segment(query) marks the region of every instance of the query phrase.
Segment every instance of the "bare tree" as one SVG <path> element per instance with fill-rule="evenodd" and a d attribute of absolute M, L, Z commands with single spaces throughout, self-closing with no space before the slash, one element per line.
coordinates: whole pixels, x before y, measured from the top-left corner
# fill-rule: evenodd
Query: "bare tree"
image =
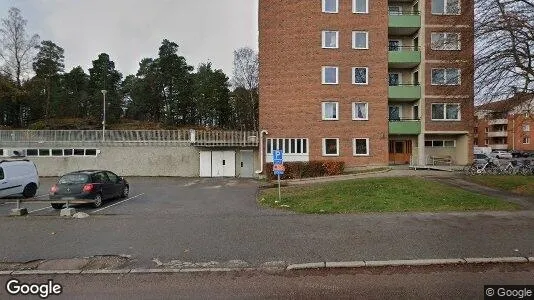
<path fill-rule="evenodd" d="M 235 97 L 242 98 L 237 102 L 243 104 L 236 108 L 246 111 L 246 120 L 239 120 L 245 127 L 252 126 L 251 129 L 258 130 L 259 125 L 258 122 L 258 103 L 259 63 L 258 54 L 253 49 L 246 47 L 234 51 L 233 84 Z"/>
<path fill-rule="evenodd" d="M 22 86 L 22 78 L 31 68 L 32 59 L 35 49 L 38 45 L 39 38 L 36 34 L 30 37 L 26 32 L 27 21 L 23 17 L 19 8 L 11 7 L 7 17 L 1 20 L 0 33 L 0 61 L 3 62 L 2 71 L 9 77 L 16 81 L 19 88 Z"/>
<path fill-rule="evenodd" d="M 476 62 L 476 75 L 475 79 L 476 93 L 478 102 L 488 101 L 508 97 L 519 92 L 528 93 L 534 93 L 534 0 L 478 0 L 475 4 L 475 28 L 476 44 L 475 48 Z"/>

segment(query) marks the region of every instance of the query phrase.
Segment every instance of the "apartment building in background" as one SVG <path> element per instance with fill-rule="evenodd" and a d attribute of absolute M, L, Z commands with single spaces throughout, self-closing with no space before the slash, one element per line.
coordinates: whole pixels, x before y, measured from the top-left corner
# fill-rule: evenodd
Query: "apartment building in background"
<path fill-rule="evenodd" d="M 508 99 L 504 100 L 487 103 L 476 107 L 476 116 L 477 122 L 474 131 L 474 145 L 481 147 L 490 147 L 494 150 L 534 151 L 534 94 L 519 94 Z"/>
<path fill-rule="evenodd" d="M 432 156 L 451 156 L 454 164 L 467 164 L 472 157 L 473 99 L 473 1 L 449 0 L 394 1 L 380 0 L 259 0 L 260 128 L 267 131 L 264 147 L 265 160 L 272 161 L 272 150 L 284 150 L 285 161 L 342 160 L 349 167 L 396 164 L 426 165 Z"/>

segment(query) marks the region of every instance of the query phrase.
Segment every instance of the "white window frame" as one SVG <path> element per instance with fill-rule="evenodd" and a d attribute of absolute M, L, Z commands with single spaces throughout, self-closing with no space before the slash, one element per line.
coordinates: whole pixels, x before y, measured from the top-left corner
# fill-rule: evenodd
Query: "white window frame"
<path fill-rule="evenodd" d="M 322 0 L 322 12 L 325 13 L 338 13 L 339 11 L 339 0 L 335 0 L 336 4 L 336 10 L 334 11 L 326 11 L 326 1 L 328 0 Z"/>
<path fill-rule="evenodd" d="M 462 120 L 461 112 L 461 104 L 459 103 L 431 103 L 431 120 L 434 121 L 457 122 Z M 457 105 L 458 107 L 458 119 L 447 119 L 447 113 L 446 115 L 448 105 Z M 443 110 L 444 115 L 444 119 L 434 119 L 433 114 L 433 109 L 434 105 L 443 105 L 444 112 Z"/>
<path fill-rule="evenodd" d="M 457 146 L 457 141 L 455 140 L 444 140 L 436 139 L 438 140 L 433 139 L 431 140 L 425 140 L 425 147 L 428 148 L 456 148 Z M 446 141 L 447 142 L 453 142 L 453 146 L 445 146 Z M 436 147 L 435 142 L 440 142 L 444 145 L 442 146 L 437 146 Z M 429 142 L 433 145 L 431 146 L 426 146 L 426 142 L 427 144 Z"/>
<path fill-rule="evenodd" d="M 461 86 L 462 72 L 461 68 L 431 68 L 431 85 L 436 86 Z M 458 70 L 458 83 L 452 84 L 445 83 L 447 82 L 447 70 L 451 70 L 452 69 Z M 434 78 L 433 73 L 435 70 L 443 70 L 444 72 L 444 78 L 445 82 L 443 83 L 438 83 L 434 82 Z"/>
<path fill-rule="evenodd" d="M 335 121 L 339 120 L 339 102 L 331 101 L 324 101 L 326 102 L 322 102 L 322 120 L 327 121 Z M 330 118 L 326 116 L 326 105 L 329 104 L 335 104 L 336 116 L 335 118 Z"/>
<path fill-rule="evenodd" d="M 355 121 L 368 121 L 369 119 L 369 103 L 367 102 L 353 102 L 352 105 L 352 120 Z M 365 104 L 365 110 L 366 118 L 357 118 L 356 109 L 356 105 L 359 104 Z"/>
<path fill-rule="evenodd" d="M 436 12 L 434 12 L 434 8 L 432 5 L 432 3 L 430 3 L 431 7 L 431 14 L 434 15 L 461 15 L 462 12 L 461 7 L 462 6 L 461 3 L 462 0 L 458 0 L 458 13 L 450 13 L 446 11 L 447 9 L 447 4 L 449 0 L 443 0 L 444 7 L 443 5 L 443 7 L 444 9 L 442 13 Z"/>
<path fill-rule="evenodd" d="M 335 85 L 339 84 L 339 67 L 335 66 L 323 66 L 322 69 L 322 84 L 325 85 Z M 334 83 L 328 83 L 325 81 L 326 77 L 326 69 L 329 68 L 335 68 L 336 72 L 336 82 Z"/>
<path fill-rule="evenodd" d="M 322 48 L 325 49 L 338 49 L 339 47 L 339 31 L 331 30 L 323 30 L 322 33 Z M 328 47 L 326 44 L 326 34 L 328 33 L 335 33 L 336 35 L 336 45 L 333 47 Z"/>
<path fill-rule="evenodd" d="M 530 132 L 530 124 L 524 124 L 522 129 L 523 129 L 524 132 Z"/>
<path fill-rule="evenodd" d="M 340 150 L 339 138 L 323 138 L 322 141 L 322 156 L 329 157 L 335 157 L 340 155 Z M 326 154 L 326 140 L 336 140 L 336 154 Z"/>
<path fill-rule="evenodd" d="M 461 49 L 461 33 L 451 32 L 432 32 L 431 35 L 431 48 L 432 50 L 441 51 L 460 51 Z M 448 49 L 446 48 L 447 44 L 446 41 L 449 35 L 456 35 L 458 36 L 457 45 L 456 49 Z M 438 35 L 443 35 L 443 39 L 445 42 L 442 46 L 444 46 L 442 48 L 436 47 L 437 40 L 436 42 L 434 37 Z"/>
<path fill-rule="evenodd" d="M 353 67 L 352 70 L 352 84 L 357 85 L 368 85 L 369 83 L 369 68 L 367 67 Z M 364 83 L 356 83 L 355 80 L 355 73 L 356 69 L 365 69 L 366 71 L 366 82 Z"/>
<path fill-rule="evenodd" d="M 307 138 L 268 138 L 265 144 L 265 150 L 267 155 L 272 155 L 274 148 L 274 140 L 277 140 L 277 145 L 279 140 L 283 141 L 282 142 L 282 150 L 284 154 L 291 155 L 299 155 L 308 156 L 309 154 L 309 139 Z M 300 148 L 301 152 L 288 152 L 286 148 L 285 150 L 286 140 L 289 140 L 289 144 L 291 145 L 293 140 L 295 141 L 295 145 L 297 144 L 297 140 L 300 140 Z M 304 141 L 306 141 L 306 147 L 304 147 Z"/>
<path fill-rule="evenodd" d="M 523 140 L 523 144 L 527 145 L 530 144 L 530 137 L 524 137 Z"/>
<path fill-rule="evenodd" d="M 369 35 L 368 31 L 353 31 L 352 34 L 352 48 L 358 50 L 365 50 L 369 49 Z M 356 47 L 356 35 L 360 33 L 364 33 L 365 35 L 366 44 L 365 47 Z"/>
<path fill-rule="evenodd" d="M 363 157 L 366 156 L 370 156 L 370 139 L 368 138 L 354 138 L 353 141 L 353 156 Z M 366 151 L 368 151 L 364 154 L 360 154 L 356 153 L 356 141 L 359 140 L 365 140 L 366 142 Z"/>
<path fill-rule="evenodd" d="M 366 4 L 366 8 L 365 12 L 360 12 L 356 11 L 356 1 L 358 0 L 353 0 L 352 3 L 352 9 L 353 13 L 358 14 L 368 14 L 369 12 L 369 0 L 365 0 Z"/>

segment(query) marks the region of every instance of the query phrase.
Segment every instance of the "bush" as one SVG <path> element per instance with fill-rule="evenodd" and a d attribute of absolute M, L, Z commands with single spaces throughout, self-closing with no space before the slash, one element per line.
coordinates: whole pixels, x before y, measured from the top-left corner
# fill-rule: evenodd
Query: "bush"
<path fill-rule="evenodd" d="M 343 174 L 345 164 L 341 161 L 310 161 L 308 162 L 290 162 L 284 163 L 285 169 L 284 175 L 280 176 L 282 180 L 290 179 L 309 178 L 327 176 L 332 176 L 339 175 Z M 277 177 L 273 172 L 273 163 L 266 163 L 264 171 L 268 179 L 273 180 L 277 179 Z"/>

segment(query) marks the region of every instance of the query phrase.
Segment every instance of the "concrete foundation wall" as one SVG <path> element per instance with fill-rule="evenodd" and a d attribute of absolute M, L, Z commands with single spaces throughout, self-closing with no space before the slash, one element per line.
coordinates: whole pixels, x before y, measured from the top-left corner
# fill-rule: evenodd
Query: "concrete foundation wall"
<path fill-rule="evenodd" d="M 87 169 L 105 169 L 116 173 L 121 176 L 165 176 L 188 177 L 198 177 L 200 161 L 198 148 L 188 146 L 148 146 L 126 147 L 107 147 L 93 147 L 101 151 L 96 157 L 84 156 L 86 157 L 76 157 L 72 156 L 64 157 L 26 157 L 34 162 L 37 166 L 40 176 L 57 176 L 71 171 Z"/>

